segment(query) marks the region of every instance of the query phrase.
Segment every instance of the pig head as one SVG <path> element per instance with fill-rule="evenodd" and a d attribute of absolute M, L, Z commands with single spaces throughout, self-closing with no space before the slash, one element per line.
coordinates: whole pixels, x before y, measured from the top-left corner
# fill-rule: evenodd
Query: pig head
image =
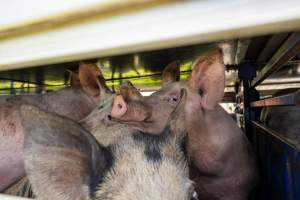
<path fill-rule="evenodd" d="M 113 144 L 117 142 L 124 137 L 132 133 L 132 129 L 136 124 L 144 127 L 143 131 L 156 132 L 161 132 L 164 128 L 167 120 L 170 114 L 176 107 L 182 95 L 183 91 L 176 91 L 167 95 L 166 95 L 157 102 L 150 102 L 155 109 L 160 110 L 159 115 L 164 115 L 163 122 L 158 121 L 157 112 L 150 112 L 151 106 L 147 106 L 143 101 L 146 97 L 142 97 L 142 96 L 138 89 L 133 86 L 130 81 L 124 81 L 120 87 L 119 93 L 113 94 L 107 94 L 105 98 L 101 102 L 87 117 L 80 121 L 81 125 L 91 132 L 100 144 L 105 146 Z M 135 119 L 131 121 L 125 121 L 128 123 L 119 123 L 113 116 L 114 114 L 121 115 L 127 113 L 121 117 L 121 121 L 126 119 L 127 114 Z M 133 112 L 137 110 L 142 112 Z M 135 108 L 137 105 L 138 109 Z M 168 68 L 165 69 L 168 71 Z"/>
<path fill-rule="evenodd" d="M 20 104 L 24 103 L 33 105 L 48 111 L 54 113 L 67 117 L 74 120 L 79 120 L 83 118 L 89 114 L 98 104 L 104 97 L 107 93 L 111 93 L 109 89 L 105 84 L 104 79 L 100 70 L 95 64 L 89 63 L 81 63 L 79 66 L 79 70 L 78 74 L 75 72 L 71 72 L 70 77 L 70 82 L 71 86 L 57 91 L 44 94 L 26 95 L 4 95 L 0 97 L 0 104 L 8 103 L 15 104 Z"/>
<path fill-rule="evenodd" d="M 164 109 L 165 97 L 175 96 L 171 100 L 169 97 L 167 101 L 176 102 L 178 99 L 176 95 L 183 89 L 187 92 L 187 98 L 179 116 L 182 120 L 178 120 L 185 131 L 181 132 L 187 134 L 187 140 L 186 147 L 190 160 L 190 178 L 196 182 L 196 190 L 200 199 L 225 199 L 238 200 L 247 199 L 256 182 L 257 177 L 255 157 L 251 147 L 243 132 L 240 130 L 232 119 L 219 105 L 224 94 L 225 78 L 225 68 L 222 59 L 222 55 L 221 51 L 217 49 L 200 56 L 193 66 L 192 74 L 186 82 L 169 82 L 160 90 L 154 93 L 150 97 L 137 101 L 126 101 L 125 95 L 116 99 L 112 111 L 112 118 L 122 123 L 134 125 L 140 130 L 145 130 L 149 134 L 159 134 L 170 113 Z"/>

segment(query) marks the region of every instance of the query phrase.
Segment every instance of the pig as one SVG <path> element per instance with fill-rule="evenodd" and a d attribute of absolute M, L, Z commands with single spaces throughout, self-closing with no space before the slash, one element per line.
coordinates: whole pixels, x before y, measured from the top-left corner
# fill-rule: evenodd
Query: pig
<path fill-rule="evenodd" d="M 94 64 L 87 64 L 81 63 L 79 69 L 79 74 L 72 73 L 71 78 L 71 87 L 66 88 L 58 91 L 46 94 L 28 95 L 2 96 L 0 98 L 0 135 L 1 139 L 0 148 L 0 191 L 2 191 L 16 181 L 25 175 L 23 163 L 22 152 L 24 133 L 18 109 L 19 104 L 28 103 L 57 114 L 62 115 L 75 120 L 80 120 L 89 114 L 98 104 L 104 94 L 110 92 L 107 86 L 103 84 L 104 79 L 98 67 Z"/>
<path fill-rule="evenodd" d="M 282 136 L 292 144 L 298 146 L 300 145 L 300 136 L 299 134 L 300 130 L 300 126 L 299 122 L 300 118 L 300 108 L 296 106 L 272 106 L 270 107 L 266 107 L 262 109 L 261 117 L 261 121 L 268 127 L 272 129 Z M 291 93 L 296 92 L 299 94 L 300 90 L 296 91 L 295 89 L 286 89 L 276 93 L 275 96 L 279 96 Z"/>
<path fill-rule="evenodd" d="M 113 104 L 115 98 L 120 98 L 124 97 L 128 100 L 142 100 L 143 98 L 141 94 L 138 89 L 134 87 L 130 81 L 126 80 L 121 85 L 118 93 L 104 92 L 102 101 L 87 117 L 80 121 L 80 123 L 86 130 L 90 131 L 97 140 L 101 145 L 106 146 L 114 144 L 124 136 L 131 134 L 132 128 L 123 123 L 119 123 L 111 120 L 111 112 Z M 180 90 L 165 96 L 158 104 L 161 110 L 160 113 L 165 116 L 169 116 L 181 95 Z M 178 81 L 180 73 L 180 66 L 178 61 L 171 63 L 164 68 L 162 79 L 162 84 L 165 85 L 168 83 Z M 152 127 L 161 125 L 159 124 L 155 117 L 150 120 L 155 122 L 151 124 Z M 108 87 L 103 83 L 103 88 Z M 103 132 L 110 133 L 108 134 L 103 134 Z M 140 108 L 145 110 L 149 108 L 144 108 Z"/>
<path fill-rule="evenodd" d="M 68 87 L 61 90 L 44 94 L 24 95 L 0 95 L 0 104 L 10 103 L 14 104 L 21 103 L 26 103 L 37 106 L 50 112 L 53 112 L 63 116 L 65 116 L 75 120 L 81 120 L 91 112 L 98 104 L 101 99 L 101 94 L 110 91 L 106 85 L 101 83 L 105 81 L 100 70 L 95 64 L 89 63 L 87 64 L 81 63 L 79 67 L 79 75 L 71 71 L 71 87 Z"/>
<path fill-rule="evenodd" d="M 161 104 L 167 96 L 171 96 L 179 91 L 183 89 L 187 91 L 187 97 L 182 108 L 178 113 L 184 113 L 182 120 L 177 120 L 183 127 L 181 132 L 186 134 L 186 141 L 185 146 L 190 162 L 190 178 L 196 183 L 195 188 L 200 199 L 213 200 L 243 200 L 247 199 L 255 186 L 258 180 L 256 160 L 254 152 L 245 135 L 233 120 L 219 104 L 223 98 L 225 86 L 225 69 L 222 58 L 222 54 L 219 49 L 215 49 L 199 57 L 194 64 L 191 76 L 186 82 L 169 82 L 160 90 L 154 93 L 150 96 L 138 101 L 135 100 L 129 101 L 127 97 L 120 96 L 115 97 L 110 118 L 114 121 L 130 125 L 142 131 L 152 135 L 160 134 L 167 122 L 168 114 L 160 112 L 165 108 Z M 175 102 L 179 100 L 175 97 L 171 100 Z"/>
<path fill-rule="evenodd" d="M 186 95 L 185 91 L 181 91 L 175 104 L 170 104 L 170 113 L 166 125 L 160 134 L 153 135 L 133 129 L 131 133 L 105 146 L 98 142 L 101 138 L 97 139 L 79 124 L 62 116 L 46 112 L 33 106 L 22 105 L 20 111 L 25 134 L 24 156 L 26 171 L 33 186 L 34 193 L 41 199 L 71 199 L 96 199 L 119 200 L 123 199 L 168 200 L 188 200 L 193 199 L 193 183 L 188 177 L 187 161 L 181 144 L 185 138 L 181 124 L 182 119 L 178 117 Z M 135 93 L 129 92 L 127 86 L 121 93 L 129 94 L 136 98 Z M 114 132 L 99 131 L 105 138 L 107 134 L 114 134 Z M 112 125 L 119 124 L 112 121 Z M 90 114 L 95 117 L 95 113 Z M 104 105 L 101 109 L 105 109 Z"/>
<path fill-rule="evenodd" d="M 85 118 L 79 121 L 86 130 L 90 131 L 101 145 L 106 146 L 114 144 L 125 136 L 127 136 L 132 133 L 133 130 L 130 127 L 120 123 L 115 123 L 108 119 L 112 106 L 113 100 L 116 94 L 113 94 L 108 88 L 104 81 L 101 81 L 99 88 L 101 88 L 101 100 L 98 106 Z M 28 177 L 23 177 L 18 183 L 11 187 L 5 190 L 4 193 L 8 194 L 21 196 L 30 198 L 34 197 L 31 186 L 28 181 Z M 173 79 L 178 80 L 179 67 L 178 63 L 174 62 L 167 66 L 164 71 L 163 81 L 164 83 Z M 143 97 L 140 93 L 128 80 L 122 83 L 121 90 L 124 96 L 126 94 L 135 99 Z M 164 104 L 164 111 L 170 113 L 173 108 L 172 105 Z M 174 98 L 175 93 L 174 95 L 169 97 L 170 99 Z M 174 72 L 176 72 L 177 76 L 174 76 Z M 75 81 L 78 79 L 70 79 Z M 179 94 L 177 94 L 177 98 L 179 98 Z M 167 103 L 172 101 L 166 101 Z M 73 85 L 77 83 L 75 82 Z"/>

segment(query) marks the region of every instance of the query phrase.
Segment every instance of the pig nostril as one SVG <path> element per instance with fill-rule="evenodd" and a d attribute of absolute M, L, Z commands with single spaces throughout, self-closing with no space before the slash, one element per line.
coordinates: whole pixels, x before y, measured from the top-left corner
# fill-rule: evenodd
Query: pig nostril
<path fill-rule="evenodd" d="M 109 115 L 107 116 L 108 120 L 112 120 L 112 119 L 111 115 Z"/>
<path fill-rule="evenodd" d="M 121 110 L 122 109 L 122 105 L 120 104 L 118 104 L 118 106 Z"/>
<path fill-rule="evenodd" d="M 203 90 L 199 89 L 198 94 L 202 97 L 204 93 Z"/>

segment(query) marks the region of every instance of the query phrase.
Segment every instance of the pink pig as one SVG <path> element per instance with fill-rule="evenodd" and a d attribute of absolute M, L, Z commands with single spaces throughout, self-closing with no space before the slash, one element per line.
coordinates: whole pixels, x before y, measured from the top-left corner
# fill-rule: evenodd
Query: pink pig
<path fill-rule="evenodd" d="M 223 98 L 225 86 L 225 68 L 223 63 L 221 50 L 213 50 L 202 56 L 200 56 L 193 66 L 193 70 L 189 79 L 185 82 L 179 82 L 167 81 L 163 88 L 148 97 L 138 98 L 133 98 L 127 93 L 120 91 L 120 95 L 116 96 L 111 113 L 111 118 L 119 122 L 131 125 L 140 130 L 155 135 L 160 134 L 166 124 L 169 114 L 164 111 L 164 104 L 167 102 L 175 105 L 180 99 L 178 95 L 180 91 L 185 90 L 187 97 L 183 107 L 178 116 L 182 120 L 177 120 L 177 126 L 184 127 L 186 138 L 185 148 L 190 159 L 190 177 L 196 184 L 196 190 L 200 199 L 213 200 L 247 200 L 257 181 L 257 169 L 255 156 L 252 148 L 245 135 L 238 127 L 231 117 L 225 112 L 219 104 Z"/>
<path fill-rule="evenodd" d="M 104 92 L 110 92 L 108 88 L 103 84 L 104 80 L 101 72 L 95 64 L 80 64 L 79 70 L 78 74 L 72 72 L 71 77 L 71 86 L 64 89 L 46 94 L 26 95 L 0 96 L 0 142 L 0 192 L 25 175 L 22 154 L 24 134 L 23 128 L 21 124 L 20 114 L 18 109 L 19 105 L 24 103 L 33 105 L 43 109 L 51 113 L 55 113 L 72 119 L 77 121 L 88 115 L 98 104 Z"/>

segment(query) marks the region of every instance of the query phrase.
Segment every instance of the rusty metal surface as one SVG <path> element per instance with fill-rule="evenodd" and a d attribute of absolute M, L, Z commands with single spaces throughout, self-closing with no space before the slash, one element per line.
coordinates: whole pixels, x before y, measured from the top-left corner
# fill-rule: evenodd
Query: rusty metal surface
<path fill-rule="evenodd" d="M 300 91 L 297 91 L 297 92 L 285 95 L 279 96 L 276 97 L 259 100 L 251 103 L 251 106 L 254 107 L 272 106 L 300 106 Z"/>

